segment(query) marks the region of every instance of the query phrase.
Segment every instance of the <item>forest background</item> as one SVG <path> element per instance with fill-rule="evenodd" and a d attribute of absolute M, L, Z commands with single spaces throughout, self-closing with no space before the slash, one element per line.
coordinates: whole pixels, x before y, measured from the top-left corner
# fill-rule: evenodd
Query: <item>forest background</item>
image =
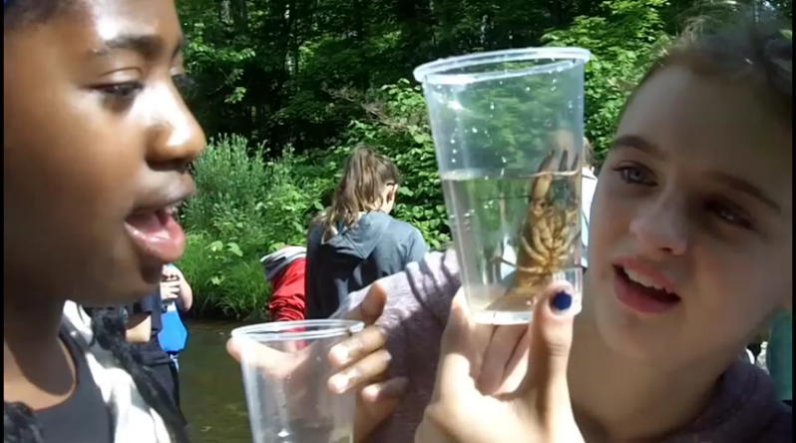
<path fill-rule="evenodd" d="M 183 92 L 211 141 L 207 153 L 194 166 L 200 194 L 180 212 L 190 241 L 185 257 L 180 263 L 197 296 L 193 315 L 251 320 L 266 319 L 270 293 L 259 258 L 286 245 L 304 245 L 309 220 L 327 205 L 347 155 L 362 142 L 393 158 L 405 177 L 394 215 L 418 227 L 433 250 L 444 248 L 451 241 L 422 90 L 410 76 L 415 66 L 435 59 L 479 51 L 536 46 L 581 46 L 594 54 L 586 69 L 585 119 L 587 137 L 594 143 L 598 163 L 605 151 L 626 96 L 657 54 L 690 24 L 711 25 L 741 9 L 757 16 L 776 14 L 792 22 L 792 1 L 668 0 L 183 0 L 178 3 L 187 43 L 185 54 L 190 82 Z"/>

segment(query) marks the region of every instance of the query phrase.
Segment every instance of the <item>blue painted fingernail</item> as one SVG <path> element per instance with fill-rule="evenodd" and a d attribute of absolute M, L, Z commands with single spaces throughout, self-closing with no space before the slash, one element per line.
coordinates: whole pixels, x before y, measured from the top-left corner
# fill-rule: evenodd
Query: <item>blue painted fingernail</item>
<path fill-rule="evenodd" d="M 551 306 L 557 311 L 561 312 L 565 311 L 571 307 L 572 303 L 572 296 L 567 293 L 562 291 L 556 294 L 551 301 Z"/>

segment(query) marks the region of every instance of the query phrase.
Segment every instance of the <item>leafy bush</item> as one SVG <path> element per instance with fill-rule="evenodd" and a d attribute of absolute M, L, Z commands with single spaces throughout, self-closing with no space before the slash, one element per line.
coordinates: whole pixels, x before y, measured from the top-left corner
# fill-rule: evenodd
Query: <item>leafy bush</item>
<path fill-rule="evenodd" d="M 671 39 L 664 31 L 665 24 L 661 17 L 663 9 L 669 4 L 668 0 L 612 0 L 601 3 L 602 14 L 595 16 L 577 17 L 569 28 L 553 31 L 544 36 L 543 40 L 547 45 L 564 46 L 577 46 L 588 48 L 595 57 L 586 65 L 586 117 L 586 132 L 595 149 L 598 162 L 602 159 L 614 133 L 619 115 L 628 96 L 659 52 Z"/>
<path fill-rule="evenodd" d="M 420 87 L 412 84 L 409 80 L 403 79 L 393 84 L 383 86 L 362 97 L 356 97 L 367 113 L 367 118 L 352 121 L 341 145 L 336 148 L 335 157 L 340 163 L 361 142 L 389 157 L 394 161 L 404 177 L 404 184 L 399 190 L 394 216 L 413 225 L 419 229 L 432 249 L 443 249 L 450 241 L 450 234 L 442 191 L 425 103 Z"/>
<path fill-rule="evenodd" d="M 195 172 L 198 194 L 185 208 L 183 221 L 188 229 L 223 234 L 229 233 L 230 229 L 234 228 L 237 222 L 247 221 L 239 218 L 255 216 L 259 211 L 258 206 L 265 198 L 267 194 L 265 186 L 268 180 L 266 165 L 262 159 L 264 152 L 262 146 L 250 147 L 247 140 L 242 137 L 233 135 L 220 137 L 211 141 L 204 155 L 195 165 Z"/>
<path fill-rule="evenodd" d="M 243 252 L 238 244 L 233 242 L 225 243 L 221 240 L 213 240 L 207 233 L 190 233 L 188 239 L 188 247 L 184 257 L 179 264 L 191 285 L 195 295 L 195 304 L 193 310 L 197 315 L 256 320 L 267 319 L 267 310 L 265 305 L 270 295 L 270 289 L 266 283 L 259 263 L 255 257 L 244 257 Z"/>
<path fill-rule="evenodd" d="M 223 136 L 211 142 L 207 152 L 196 164 L 196 179 L 199 194 L 185 206 L 183 217 L 189 240 L 187 252 L 180 264 L 194 289 L 198 314 L 243 318 L 259 318 L 264 316 L 270 292 L 262 271 L 258 258 L 285 245 L 305 245 L 307 219 L 319 208 L 318 197 L 331 181 L 318 167 L 310 164 L 307 156 L 295 156 L 289 148 L 279 157 L 266 163 L 262 160 L 267 152 L 260 146 L 250 146 L 244 138 L 237 136 Z"/>

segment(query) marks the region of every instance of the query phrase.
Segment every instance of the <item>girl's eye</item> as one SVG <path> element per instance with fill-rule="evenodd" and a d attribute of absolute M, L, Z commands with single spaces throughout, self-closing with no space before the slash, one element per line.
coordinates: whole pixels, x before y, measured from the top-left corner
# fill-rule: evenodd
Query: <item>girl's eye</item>
<path fill-rule="evenodd" d="M 634 184 L 638 184 L 646 186 L 651 186 L 655 184 L 651 177 L 650 171 L 645 168 L 638 166 L 621 166 L 613 169 L 618 172 L 622 180 L 628 183 Z"/>
<path fill-rule="evenodd" d="M 707 204 L 708 208 L 711 211 L 723 221 L 730 224 L 746 229 L 751 229 L 752 225 L 748 218 L 743 215 L 738 211 L 727 205 L 719 202 L 715 202 Z"/>
<path fill-rule="evenodd" d="M 143 89 L 143 85 L 138 82 L 125 82 L 121 83 L 110 84 L 98 86 L 96 89 L 103 93 L 110 99 L 127 101 L 135 97 L 135 95 Z"/>

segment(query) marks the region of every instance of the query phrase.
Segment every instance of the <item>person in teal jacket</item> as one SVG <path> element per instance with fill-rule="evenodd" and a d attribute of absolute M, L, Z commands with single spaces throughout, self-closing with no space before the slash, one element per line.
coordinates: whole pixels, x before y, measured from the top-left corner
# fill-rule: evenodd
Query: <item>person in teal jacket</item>
<path fill-rule="evenodd" d="M 331 206 L 315 219 L 310 228 L 308 238 L 305 286 L 307 319 L 329 318 L 347 298 L 349 293 L 364 288 L 378 279 L 403 271 L 408 263 L 421 260 L 428 251 L 428 247 L 420 231 L 415 227 L 390 215 L 394 207 L 401 178 L 400 172 L 392 160 L 363 146 L 356 148 L 347 161 L 343 176 L 335 192 Z"/>
<path fill-rule="evenodd" d="M 767 353 L 766 362 L 769 372 L 774 381 L 778 396 L 781 399 L 792 406 L 792 391 L 793 377 L 792 354 L 792 335 L 793 329 L 791 312 L 785 312 L 776 317 L 772 324 L 770 339 L 767 348 Z"/>

